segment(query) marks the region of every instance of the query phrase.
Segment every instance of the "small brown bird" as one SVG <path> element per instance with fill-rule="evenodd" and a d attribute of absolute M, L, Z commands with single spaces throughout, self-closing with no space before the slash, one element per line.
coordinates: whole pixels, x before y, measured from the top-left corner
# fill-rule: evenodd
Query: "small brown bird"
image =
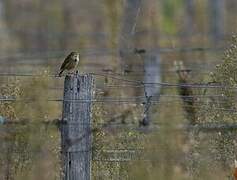
<path fill-rule="evenodd" d="M 68 70 L 68 71 L 72 70 L 76 70 L 75 69 L 77 66 L 79 62 L 79 53 L 75 52 L 71 52 L 65 59 L 62 65 L 61 64 L 59 76 L 61 76 L 61 74 L 62 74 L 64 70 Z"/>

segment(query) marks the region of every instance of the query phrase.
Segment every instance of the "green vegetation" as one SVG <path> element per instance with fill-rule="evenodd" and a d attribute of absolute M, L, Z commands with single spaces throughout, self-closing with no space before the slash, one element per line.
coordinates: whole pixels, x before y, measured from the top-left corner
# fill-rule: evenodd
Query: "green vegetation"
<path fill-rule="evenodd" d="M 0 106 L 1 106 L 0 111 L 1 116 L 5 117 L 9 123 L 0 127 L 1 131 L 0 137 L 1 139 L 1 153 L 0 158 L 1 164 L 0 173 L 9 178 L 22 180 L 31 179 L 51 179 L 56 178 L 59 174 L 60 163 L 59 162 L 59 153 L 60 147 L 57 127 L 48 127 L 41 122 L 51 119 L 60 112 L 60 107 L 54 103 L 47 101 L 48 97 L 48 86 L 50 85 L 50 81 L 47 70 L 38 76 L 26 79 L 11 80 L 13 81 L 7 85 L 3 85 L 0 89 L 0 97 L 8 99 L 16 99 L 16 101 L 1 101 Z M 49 168 L 53 171 L 42 175 L 41 171 L 46 171 Z"/>
<path fill-rule="evenodd" d="M 193 12 L 187 8 L 187 1 L 181 0 L 158 0 L 142 1 L 135 23 L 130 25 L 135 29 L 124 39 L 126 46 L 123 55 L 119 48 L 119 39 L 123 36 L 121 30 L 126 0 L 57 1 L 27 0 L 7 0 L 0 3 L 0 26 L 1 30 L 0 59 L 0 73 L 33 74 L 33 77 L 0 77 L 0 99 L 16 99 L 16 101 L 0 101 L 0 116 L 12 123 L 0 125 L 0 180 L 49 180 L 60 179 L 61 172 L 60 165 L 60 132 L 56 125 L 48 125 L 43 122 L 61 118 L 62 107 L 61 102 L 47 101 L 51 99 L 62 98 L 63 78 L 57 78 L 48 75 L 56 74 L 64 57 L 70 51 L 77 51 L 81 52 L 80 72 L 107 73 L 111 76 L 132 80 L 144 80 L 144 57 L 133 53 L 133 47 L 140 49 L 144 48 L 146 52 L 159 55 L 162 61 L 162 82 L 168 82 L 173 84 L 182 83 L 174 70 L 173 65 L 174 61 L 183 61 L 186 67 L 192 70 L 187 83 L 204 83 L 223 86 L 223 88 L 199 88 L 193 89 L 193 95 L 215 96 L 208 98 L 195 98 L 194 106 L 196 115 L 195 120 L 198 124 L 213 123 L 236 123 L 236 101 L 237 74 L 237 37 L 233 36 L 231 45 L 225 52 L 221 62 L 222 51 L 218 50 L 203 51 L 202 48 L 221 45 L 226 46 L 225 37 L 220 38 L 220 42 L 213 44 L 210 19 L 215 14 L 210 14 L 210 8 L 206 0 L 193 1 Z M 162 96 L 159 103 L 152 104 L 151 113 L 154 128 L 149 132 L 139 129 L 139 121 L 143 118 L 144 106 L 142 101 L 123 103 L 93 103 L 93 154 L 92 173 L 93 179 L 104 180 L 118 179 L 151 180 L 227 179 L 232 177 L 233 169 L 237 146 L 235 131 L 204 132 L 198 131 L 185 131 L 178 128 L 180 124 L 190 124 L 185 108 L 191 104 L 186 103 L 180 98 Z M 96 98 L 122 97 L 126 98 L 144 96 L 144 87 L 121 87 L 127 83 L 104 77 L 96 77 Z M 236 0 L 227 0 L 224 7 L 216 10 L 224 10 L 225 15 L 222 33 L 228 34 L 236 29 Z M 173 87 L 162 87 L 162 94 L 179 95 L 180 89 Z M 127 56 L 126 52 L 130 52 L 128 67 L 123 67 L 121 59 Z M 121 69 L 132 69 L 125 74 Z M 175 50 L 184 47 L 191 50 Z M 104 126 L 101 124 L 108 124 L 113 127 Z M 193 46 L 198 50 L 192 50 Z"/>
<path fill-rule="evenodd" d="M 223 62 L 217 65 L 215 70 L 210 73 L 209 81 L 214 83 L 225 87 L 216 89 L 207 89 L 203 92 L 206 94 L 217 95 L 221 95 L 218 97 L 210 98 L 203 104 L 199 110 L 199 116 L 198 121 L 201 123 L 217 123 L 221 124 L 228 123 L 236 123 L 236 101 L 235 103 L 236 95 L 236 87 L 237 83 L 236 79 L 237 51 L 237 39 L 234 34 L 230 47 L 225 51 L 223 58 Z M 232 176 L 236 151 L 236 131 L 225 130 L 213 133 L 200 133 L 192 138 L 194 142 L 195 146 L 192 147 L 192 152 L 196 157 L 192 162 L 195 168 L 194 172 L 195 176 L 206 178 L 207 177 L 213 179 L 223 177 L 220 179 L 225 179 L 225 177 L 230 177 Z M 211 169 L 207 168 L 211 166 Z M 216 172 L 220 172 L 217 175 Z"/>

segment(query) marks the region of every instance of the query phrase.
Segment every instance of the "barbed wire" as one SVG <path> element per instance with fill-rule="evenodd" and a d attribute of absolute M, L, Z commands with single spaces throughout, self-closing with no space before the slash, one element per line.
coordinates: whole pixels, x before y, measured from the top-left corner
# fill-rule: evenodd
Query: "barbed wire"
<path fill-rule="evenodd" d="M 128 83 L 129 86 L 134 85 L 135 83 L 136 87 L 141 86 L 143 87 L 144 86 L 150 85 L 155 86 L 172 87 L 183 87 L 200 88 L 218 88 L 233 89 L 237 89 L 237 87 L 228 86 L 224 85 L 210 85 L 210 83 L 189 83 L 191 84 L 183 83 L 185 84 L 180 83 L 176 84 L 178 83 L 160 82 L 146 82 L 139 80 L 135 80 L 122 78 L 115 76 L 108 75 L 100 73 L 101 74 L 95 73 L 89 73 L 95 76 L 101 76 L 113 79 L 124 82 Z M 122 84 L 124 85 L 119 85 L 121 87 L 126 87 L 127 84 Z M 115 87 L 117 86 L 118 88 L 118 85 L 110 85 L 108 86 L 110 87 L 114 86 Z M 216 84 L 218 83 L 213 83 Z"/>
<path fill-rule="evenodd" d="M 33 66 L 37 65 L 37 68 L 42 67 L 52 66 L 57 67 L 62 62 L 64 58 L 62 57 L 60 58 L 52 58 L 49 62 L 47 59 L 47 62 L 41 59 L 18 60 L 8 60 L 0 62 L 1 67 L 12 65 L 20 67 L 21 66 L 31 66 L 33 69 Z M 109 67 L 113 67 L 113 64 L 107 64 L 109 57 L 107 58 L 100 61 L 102 62 L 98 62 L 98 59 L 93 59 L 91 58 L 87 59 L 83 58 L 83 64 L 80 66 L 84 69 L 85 69 L 89 68 L 94 70 L 98 69 L 104 71 L 108 71 L 112 72 L 115 70 L 109 68 Z M 191 62 L 193 63 L 187 62 L 187 66 L 191 66 L 193 72 L 194 71 L 201 70 L 201 71 L 205 70 L 209 70 L 214 67 L 216 66 L 214 65 L 221 61 L 221 59 L 209 60 L 211 59 L 205 59 L 206 62 L 212 62 L 212 64 L 201 64 L 197 62 L 197 63 Z M 130 74 L 136 72 L 142 72 L 141 68 L 143 65 L 143 60 L 141 59 L 132 63 L 132 68 L 129 72 Z M 168 60 L 161 58 L 160 62 L 161 66 L 170 66 L 174 60 Z M 163 69 L 162 72 L 167 72 L 168 70 Z M 126 66 L 119 66 L 122 68 L 126 68 Z M 184 60 L 180 60 L 174 59 L 177 61 L 182 61 Z M 138 59 L 135 56 L 134 59 Z M 108 67 L 108 68 L 104 68 L 104 67 Z M 174 71 L 173 69 L 170 71 Z"/>
<path fill-rule="evenodd" d="M 92 123 L 70 121 L 58 118 L 49 120 L 51 119 L 45 120 L 44 118 L 40 118 L 43 120 L 32 120 L 25 118 L 15 120 L 5 119 L 1 125 L 25 125 L 29 124 L 34 125 L 32 124 L 40 125 L 38 124 L 45 125 L 55 125 L 59 126 L 62 125 L 73 126 L 77 125 L 82 126 L 90 126 L 96 130 L 100 130 L 96 128 L 109 128 L 116 127 L 114 128 L 120 127 L 124 128 L 129 127 L 134 127 L 138 128 L 139 127 L 138 122 L 138 120 L 133 119 L 132 122 L 123 122 L 115 120 L 110 116 L 108 117 L 111 119 L 103 119 L 103 122 L 97 122 L 96 118 Z M 181 122 L 187 122 L 187 123 L 179 123 L 173 124 L 173 123 L 169 121 L 163 122 L 154 121 L 150 124 L 152 128 L 156 128 L 158 129 L 162 127 L 175 128 L 182 130 L 189 129 L 196 129 L 200 128 L 209 129 L 207 128 L 214 129 L 224 129 L 228 127 L 237 129 L 237 122 L 224 122 L 221 120 L 213 119 L 212 122 L 203 122 L 200 118 L 199 121 L 201 121 L 193 125 L 188 124 L 188 123 L 186 119 L 182 119 Z M 91 118 L 94 119 L 94 117 Z"/>
<path fill-rule="evenodd" d="M 187 87 L 203 89 L 204 88 L 209 88 L 213 89 L 217 88 L 228 89 L 236 90 L 237 88 L 237 87 L 230 86 L 224 85 L 210 85 L 210 83 L 178 83 L 160 82 L 145 82 L 141 80 L 135 80 L 122 78 L 118 76 L 114 76 L 106 74 L 100 73 L 87 73 L 96 76 L 100 76 L 124 82 L 128 83 L 127 84 L 123 83 L 122 85 L 107 85 L 107 87 L 113 88 L 124 87 L 122 88 L 131 87 L 137 88 L 147 86 L 145 87 L 152 86 L 159 86 L 172 88 L 177 87 Z M 35 74 L 37 75 L 29 74 L 17 74 L 13 73 L 5 74 L 3 72 L 2 76 L 10 76 L 10 75 L 14 76 L 33 77 L 44 77 L 42 76 L 48 77 L 59 78 L 59 76 L 57 74 L 53 75 L 45 75 Z M 211 83 L 214 84 L 219 84 L 217 83 Z"/>
<path fill-rule="evenodd" d="M 116 71 L 111 68 L 104 68 L 104 64 L 98 64 L 93 66 L 89 65 L 83 65 L 83 73 L 91 73 L 92 70 L 95 73 L 104 73 L 108 75 L 125 76 L 138 76 L 136 75 L 142 76 L 146 75 L 147 76 L 155 76 L 155 75 L 140 69 L 141 68 L 134 69 L 136 68 L 134 68 L 128 72 L 130 73 L 125 73 L 121 71 L 119 73 L 116 69 Z M 197 73 L 205 74 L 209 74 L 211 70 L 215 69 L 215 65 L 212 66 L 208 67 L 201 67 L 203 66 L 197 67 L 191 67 L 190 70 L 190 74 Z M 0 76 L 22 76 L 26 75 L 28 76 L 32 75 L 33 76 L 38 74 L 27 73 L 23 73 L 19 71 L 20 72 L 13 72 L 15 73 L 10 72 L 0 73 Z M 176 73 L 176 70 L 172 68 L 168 68 L 170 69 L 162 69 L 160 74 L 171 73 Z M 38 67 L 35 67 L 36 64 L 30 64 L 30 67 L 31 65 L 33 69 L 35 68 L 40 68 L 37 63 L 37 66 Z M 4 63 L 0 63 L 0 64 L 3 68 L 5 64 L 7 67 L 9 64 Z M 41 65 L 42 67 L 47 68 L 48 65 L 47 64 L 45 65 Z M 51 75 L 55 75 L 57 74 L 53 74 Z"/>
<path fill-rule="evenodd" d="M 25 52 L 12 52 L 11 55 L 2 55 L 1 54 L 0 59 L 4 60 L 5 59 L 9 59 L 20 58 L 25 60 L 35 58 L 39 59 L 46 58 L 54 58 L 65 55 L 65 54 L 70 52 L 63 50 L 59 50 L 39 52 L 37 49 L 37 51 Z M 176 48 L 171 47 L 151 48 L 146 52 L 150 54 L 165 53 L 179 53 L 186 52 L 184 53 L 193 52 L 206 52 L 204 51 L 213 52 L 220 52 L 224 50 L 226 48 L 222 47 L 213 48 L 211 47 L 182 47 Z M 111 54 L 118 55 L 119 57 L 119 52 L 117 48 L 111 49 L 113 48 L 80 48 L 80 52 L 82 56 L 95 55 L 95 56 L 108 54 L 113 55 Z M 134 49 L 130 49 L 123 53 L 134 53 Z"/>
<path fill-rule="evenodd" d="M 160 98 L 165 98 L 167 101 L 163 99 L 162 102 L 171 102 L 175 101 L 176 98 L 179 102 L 179 100 L 182 99 L 182 101 L 194 101 L 198 102 L 202 99 L 209 99 L 216 100 L 213 98 L 218 98 L 218 103 L 222 103 L 221 101 L 233 100 L 233 97 L 229 97 L 224 95 L 225 94 L 207 94 L 201 95 L 203 94 L 190 95 L 184 96 L 186 95 L 172 94 L 159 94 L 161 95 L 156 95 L 152 96 L 151 102 L 161 102 Z M 50 101 L 56 101 L 64 102 L 62 101 L 68 102 L 66 101 L 79 102 L 107 102 L 112 101 L 110 102 L 116 101 L 120 102 L 127 101 L 134 101 L 138 102 L 141 101 L 145 101 L 147 97 L 143 95 L 144 96 L 117 96 L 119 97 L 113 96 L 97 96 L 96 98 L 90 99 L 75 99 L 51 98 L 40 98 L 41 100 Z M 17 98 L 13 96 L 0 96 L 0 101 L 26 101 L 33 102 L 38 100 L 39 99 L 21 98 Z M 100 93 L 102 89 L 94 89 L 97 90 L 96 92 Z M 171 98 L 171 101 L 167 100 Z"/>
<path fill-rule="evenodd" d="M 64 99 L 60 98 L 50 99 L 44 98 L 46 99 L 40 99 L 41 100 L 48 102 L 65 102 L 84 103 L 106 103 L 110 102 L 119 103 L 127 103 L 125 102 L 132 103 L 143 103 L 146 99 L 146 97 L 142 96 L 138 96 L 136 97 L 108 97 L 93 99 Z M 35 99 L 19 98 L 8 98 L 2 97 L 4 98 L 0 98 L 0 102 L 37 102 L 39 99 Z M 161 102 L 159 98 L 159 96 L 153 96 L 153 99 L 151 99 L 151 103 L 159 103 Z M 186 98 L 190 98 L 188 99 L 182 100 L 187 102 L 195 100 L 192 98 L 196 96 L 191 96 Z M 163 97 L 170 98 L 180 98 L 185 97 L 187 96 L 173 96 L 175 97 L 169 96 L 170 97 L 166 96 Z M 173 99 L 165 101 L 163 99 L 162 102 L 175 102 L 175 100 L 171 100 Z M 224 99 L 223 102 L 219 102 L 220 104 L 225 102 L 228 99 Z M 206 97 L 202 97 L 205 98 L 209 98 L 207 95 Z M 218 97 L 222 97 L 220 96 L 215 96 Z M 201 96 L 200 98 L 202 98 Z M 180 101 L 179 99 L 178 101 Z M 221 101 L 220 99 L 219 101 Z M 156 98 L 158 99 L 155 99 Z"/>
<path fill-rule="evenodd" d="M 161 73 L 163 74 L 156 75 L 143 72 L 144 73 L 142 73 L 138 71 L 134 71 L 128 74 L 112 73 L 104 73 L 105 76 L 111 76 L 109 75 L 124 77 L 132 77 L 142 76 L 158 77 L 156 76 L 160 77 L 165 74 L 174 74 L 177 72 L 173 71 L 166 71 Z M 45 74 L 41 74 L 23 73 L 0 73 L 0 77 L 8 77 L 6 78 L 13 77 L 45 77 L 49 77 L 54 78 L 58 77 L 58 74 L 48 74 L 50 75 Z M 195 72 L 194 74 L 198 73 L 200 75 L 207 75 L 211 73 L 209 72 Z M 103 74 L 103 71 L 94 71 L 95 74 Z M 92 73 L 91 71 L 84 71 L 84 73 L 92 74 Z"/>
<path fill-rule="evenodd" d="M 96 118 L 94 123 L 87 123 L 73 122 L 69 122 L 66 120 L 57 119 L 51 120 L 40 120 L 34 121 L 25 119 L 17 120 L 6 120 L 0 124 L 0 129 L 1 127 L 5 129 L 5 125 L 14 126 L 21 126 L 34 125 L 40 126 L 38 125 L 53 126 L 62 127 L 63 125 L 70 126 L 89 126 L 93 129 L 91 129 L 91 133 L 105 130 L 122 129 L 127 130 L 125 129 L 131 130 L 142 131 L 143 127 L 139 125 L 139 123 L 137 120 L 133 122 L 132 123 L 127 121 L 123 122 L 119 121 L 119 118 L 116 120 L 110 117 L 110 119 L 105 119 L 104 122 L 96 122 Z M 229 122 L 224 122 L 221 120 L 214 119 L 210 122 L 203 122 L 199 119 L 200 123 L 196 123 L 195 125 L 189 125 L 188 120 L 187 119 L 183 119 L 179 120 L 186 123 L 175 123 L 168 121 L 170 122 L 151 122 L 149 126 L 145 127 L 152 132 L 153 131 L 158 131 L 163 128 L 173 130 L 183 131 L 188 130 L 196 130 L 201 131 L 216 130 L 237 130 L 237 123 Z M 11 129 L 12 132 L 15 129 Z"/>

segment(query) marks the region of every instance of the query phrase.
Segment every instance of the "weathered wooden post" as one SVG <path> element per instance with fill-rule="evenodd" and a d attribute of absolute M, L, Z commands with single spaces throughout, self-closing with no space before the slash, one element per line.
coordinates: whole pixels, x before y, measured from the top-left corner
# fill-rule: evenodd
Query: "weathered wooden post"
<path fill-rule="evenodd" d="M 161 87 L 156 84 L 157 83 L 161 83 L 161 62 L 159 54 L 158 53 L 156 54 L 149 54 L 144 56 L 144 71 L 145 69 L 144 76 L 144 82 L 149 84 L 149 83 L 151 84 L 144 88 L 146 92 L 148 97 L 152 96 L 152 97 L 156 96 L 157 98 L 160 94 Z"/>
<path fill-rule="evenodd" d="M 129 72 L 132 70 L 133 60 L 136 56 L 134 54 L 134 49 L 135 47 L 134 42 L 134 38 L 136 27 L 138 21 L 138 17 L 140 12 L 141 4 L 142 0 L 126 0 L 128 1 L 124 1 L 124 14 L 122 20 L 122 25 L 119 40 L 119 50 L 120 54 L 121 68 L 124 73 Z"/>
<path fill-rule="evenodd" d="M 179 86 L 178 89 L 179 94 L 181 97 L 183 101 L 183 106 L 186 113 L 186 117 L 189 122 L 190 125 L 194 125 L 197 123 L 196 120 L 196 112 L 195 103 L 195 99 L 193 96 L 193 91 L 191 87 L 187 86 Z M 182 60 L 181 62 L 175 62 L 176 74 L 177 72 L 178 78 L 178 82 L 180 85 L 183 84 L 190 84 L 190 81 L 189 74 L 191 70 L 184 67 Z"/>
<path fill-rule="evenodd" d="M 224 16 L 225 0 L 209 0 L 209 8 L 210 16 L 209 14 L 210 20 L 210 31 L 212 39 L 215 45 L 223 38 L 224 32 Z"/>
<path fill-rule="evenodd" d="M 62 140 L 61 145 L 62 150 L 63 170 L 63 180 L 90 180 L 91 178 L 92 139 L 91 134 L 91 110 L 93 93 L 93 89 L 94 81 L 92 75 L 87 74 L 83 75 L 76 74 L 66 76 L 64 86 L 63 114 L 62 117 L 61 136 Z"/>
<path fill-rule="evenodd" d="M 147 126 L 151 123 L 151 110 L 150 112 L 151 101 L 154 100 L 158 101 L 159 99 L 161 88 L 160 86 L 157 86 L 157 83 L 161 83 L 161 66 L 160 57 L 158 53 L 156 54 L 146 54 L 141 57 L 144 59 L 144 83 L 148 85 L 146 85 L 144 86 L 144 90 L 146 99 L 145 106 L 144 117 L 142 121 L 141 120 L 140 125 Z"/>

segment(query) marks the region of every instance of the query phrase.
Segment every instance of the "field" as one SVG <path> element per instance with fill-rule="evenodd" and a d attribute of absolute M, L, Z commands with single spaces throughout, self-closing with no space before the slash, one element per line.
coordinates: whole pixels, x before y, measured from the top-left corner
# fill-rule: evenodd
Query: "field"
<path fill-rule="evenodd" d="M 0 180 L 58 180 L 64 177 L 61 135 L 63 104 L 68 100 L 64 99 L 64 82 L 67 71 L 62 77 L 58 76 L 60 66 L 67 55 L 72 51 L 80 52 L 80 59 L 78 70 L 80 75 L 91 74 L 94 79 L 93 99 L 89 101 L 93 107 L 90 112 L 91 120 L 90 126 L 92 139 L 89 151 L 91 155 L 91 179 L 100 180 L 146 180 L 233 179 L 237 151 L 236 132 L 237 128 L 236 117 L 237 60 L 236 13 L 237 4 L 234 0 L 222 1 L 202 0 L 198 1 L 190 0 L 164 1 L 118 0 L 114 1 L 106 0 L 77 1 L 71 0 L 53 1 L 26 0 L 22 1 L 11 0 L 0 2 L 0 86 Z"/>

